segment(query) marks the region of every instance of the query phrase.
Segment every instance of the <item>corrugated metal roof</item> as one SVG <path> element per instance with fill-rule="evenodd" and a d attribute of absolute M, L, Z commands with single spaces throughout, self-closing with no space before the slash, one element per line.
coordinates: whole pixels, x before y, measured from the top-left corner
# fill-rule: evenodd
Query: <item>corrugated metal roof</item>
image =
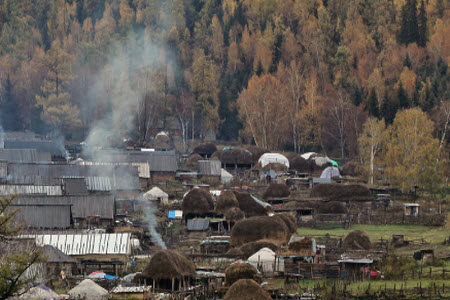
<path fill-rule="evenodd" d="M 39 152 L 49 152 L 52 156 L 57 157 L 65 157 L 66 153 L 63 146 L 54 141 L 44 140 L 4 140 L 4 148 L 9 149 L 35 149 Z"/>
<path fill-rule="evenodd" d="M 99 162 L 120 163 L 132 163 L 130 164 L 148 163 L 150 167 L 150 172 L 175 172 L 178 168 L 176 155 L 175 151 L 131 151 L 109 150 L 99 150 L 91 153 L 90 160 Z M 141 170 L 142 174 L 144 174 L 144 170 Z"/>
<path fill-rule="evenodd" d="M 199 160 L 198 163 L 199 174 L 205 176 L 218 176 L 218 178 L 221 174 L 221 162 L 218 160 Z"/>
<path fill-rule="evenodd" d="M 95 195 L 77 196 L 19 196 L 12 202 L 17 205 L 72 205 L 71 209 L 73 218 L 79 218 L 83 219 L 90 216 L 99 216 L 103 219 L 113 219 L 114 211 L 114 198 L 112 194 L 93 194 Z"/>
<path fill-rule="evenodd" d="M 8 183 L 15 184 L 53 185 L 60 184 L 60 178 L 67 177 L 109 177 L 113 189 L 118 190 L 140 190 L 141 188 L 138 175 L 138 171 L 136 167 L 127 165 L 101 165 L 91 166 L 87 165 L 65 164 L 12 163 L 8 165 Z"/>
<path fill-rule="evenodd" d="M 207 219 L 189 219 L 187 222 L 187 230 L 190 231 L 206 231 L 209 227 L 209 220 Z"/>
<path fill-rule="evenodd" d="M 34 149 L 0 149 L 0 161 L 15 162 L 26 162 L 28 163 L 33 162 L 37 162 L 37 151 Z"/>
<path fill-rule="evenodd" d="M 150 178 L 150 170 L 149 163 L 147 162 L 136 162 L 128 163 L 118 162 L 114 163 L 110 162 L 105 162 L 85 161 L 81 161 L 76 163 L 83 165 L 95 166 L 104 165 L 114 166 L 121 165 L 125 165 L 137 167 L 139 176 L 141 178 Z"/>
<path fill-rule="evenodd" d="M 62 196 L 62 190 L 60 185 L 44 185 L 46 186 L 40 185 L 0 185 L 0 195 L 24 194 L 41 194 L 51 196 Z"/>
<path fill-rule="evenodd" d="M 88 190 L 91 191 L 111 191 L 112 189 L 111 182 L 109 177 L 102 177 L 96 176 L 98 177 L 87 177 L 85 178 L 87 185 Z"/>
<path fill-rule="evenodd" d="M 11 208 L 15 209 L 17 208 L 18 210 L 15 216 L 15 221 L 21 224 L 24 224 L 25 227 L 35 228 L 58 229 L 64 229 L 70 227 L 71 219 L 71 207 L 69 203 L 63 204 L 19 204 L 15 203 L 11 205 Z"/>
<path fill-rule="evenodd" d="M 36 243 L 38 245 L 51 245 L 58 249 L 67 255 L 81 255 L 100 254 L 104 255 L 111 254 L 116 254 L 131 255 L 131 233 L 112 233 L 108 234 L 104 234 L 55 234 L 35 235 Z"/>
<path fill-rule="evenodd" d="M 87 195 L 88 193 L 87 184 L 86 186 L 85 178 L 80 177 L 82 178 L 63 178 L 62 181 L 65 195 Z"/>

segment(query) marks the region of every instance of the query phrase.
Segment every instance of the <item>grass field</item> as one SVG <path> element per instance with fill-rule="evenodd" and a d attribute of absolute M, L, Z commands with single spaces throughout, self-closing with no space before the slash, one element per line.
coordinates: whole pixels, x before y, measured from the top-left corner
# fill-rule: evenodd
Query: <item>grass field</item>
<path fill-rule="evenodd" d="M 353 230 L 361 230 L 367 233 L 371 240 L 377 240 L 381 238 L 386 239 L 392 239 L 392 234 L 396 233 L 405 234 L 405 240 L 418 241 L 424 238 L 425 242 L 433 244 L 438 243 L 442 243 L 446 237 L 450 236 L 450 232 L 448 228 L 442 227 L 432 227 L 417 225 L 354 225 L 348 229 L 341 228 L 327 229 L 298 228 L 298 234 L 315 237 L 319 237 L 328 234 L 332 237 L 343 237 Z"/>

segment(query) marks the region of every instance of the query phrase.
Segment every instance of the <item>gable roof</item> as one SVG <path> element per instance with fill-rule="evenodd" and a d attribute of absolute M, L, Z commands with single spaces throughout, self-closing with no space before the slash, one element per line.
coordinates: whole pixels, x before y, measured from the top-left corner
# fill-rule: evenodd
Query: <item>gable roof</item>
<path fill-rule="evenodd" d="M 49 245 L 44 245 L 42 248 L 42 256 L 46 257 L 46 262 L 55 263 L 75 263 L 76 261 L 72 258 L 53 246 Z"/>

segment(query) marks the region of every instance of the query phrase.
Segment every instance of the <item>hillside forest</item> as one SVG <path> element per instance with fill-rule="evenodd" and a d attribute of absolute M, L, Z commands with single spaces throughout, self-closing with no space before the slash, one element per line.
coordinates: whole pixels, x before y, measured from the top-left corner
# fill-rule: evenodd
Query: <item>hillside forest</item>
<path fill-rule="evenodd" d="M 341 158 L 359 156 L 362 141 L 359 137 L 368 127 L 366 120 L 395 126 L 396 113 L 412 107 L 424 112 L 424 122 L 432 120 L 429 131 L 439 143 L 441 149 L 446 147 L 449 115 L 450 53 L 450 1 L 446 0 L 107 0 L 2 0 L 0 4 L 0 104 L 1 124 L 4 130 L 30 130 L 40 133 L 59 131 L 68 139 L 82 141 L 96 130 L 143 143 L 152 138 L 151 129 L 180 130 L 183 142 L 215 135 L 218 139 L 253 144 L 266 149 L 302 152 L 311 151 L 325 151 Z"/>

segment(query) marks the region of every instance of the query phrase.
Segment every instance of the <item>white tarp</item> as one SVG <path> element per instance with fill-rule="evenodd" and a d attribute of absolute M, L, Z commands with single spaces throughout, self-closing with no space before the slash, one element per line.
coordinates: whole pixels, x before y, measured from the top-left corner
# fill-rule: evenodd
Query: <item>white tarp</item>
<path fill-rule="evenodd" d="M 269 164 L 282 164 L 289 168 L 289 161 L 284 155 L 277 153 L 265 153 L 259 158 L 258 163 L 263 167 L 264 167 Z"/>
<path fill-rule="evenodd" d="M 315 161 L 315 162 L 317 166 L 321 167 L 327 164 L 328 163 L 332 163 L 331 159 L 330 159 L 327 157 L 316 157 L 312 159 Z"/>
<path fill-rule="evenodd" d="M 146 200 L 155 201 L 159 201 L 163 204 L 167 204 L 168 202 L 168 194 L 166 193 L 158 187 L 154 187 L 151 189 L 143 195 Z"/>
<path fill-rule="evenodd" d="M 303 154 L 300 156 L 306 160 L 308 160 L 312 157 L 310 156 L 315 156 L 318 154 L 315 152 L 308 152 Z"/>
<path fill-rule="evenodd" d="M 261 249 L 248 258 L 249 262 L 257 266 L 261 272 L 266 273 L 272 273 L 275 271 L 284 271 L 284 261 L 280 261 L 279 259 L 276 259 L 276 253 L 269 248 L 266 247 Z"/>
<path fill-rule="evenodd" d="M 320 178 L 330 179 L 334 177 L 338 177 L 341 178 L 341 175 L 338 168 L 330 166 L 331 167 L 328 167 L 323 170 L 321 175 Z"/>

